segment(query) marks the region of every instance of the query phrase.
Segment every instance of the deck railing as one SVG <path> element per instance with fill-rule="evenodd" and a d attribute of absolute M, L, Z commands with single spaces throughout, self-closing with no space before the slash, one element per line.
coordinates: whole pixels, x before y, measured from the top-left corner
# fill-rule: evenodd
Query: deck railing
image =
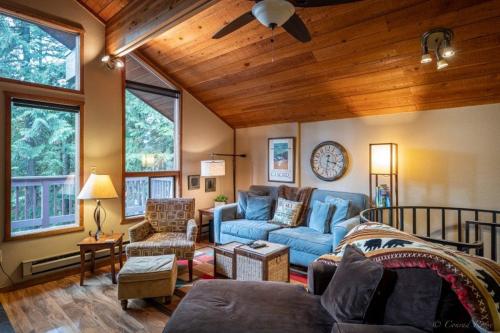
<path fill-rule="evenodd" d="M 132 177 L 130 178 L 126 178 L 125 184 L 126 190 L 126 206 L 125 213 L 127 217 L 144 215 L 148 198 L 173 198 L 174 182 L 174 178 L 172 177 L 151 178 L 145 177 Z"/>
<path fill-rule="evenodd" d="M 412 233 L 426 240 L 455 247 L 461 251 L 468 252 L 472 251 L 477 255 L 489 257 L 496 262 L 499 257 L 498 253 L 499 247 L 498 241 L 500 230 L 500 223 L 498 223 L 500 216 L 500 211 L 469 208 L 418 206 L 400 206 L 396 207 L 373 208 L 362 211 L 360 215 L 362 222 L 379 222 L 393 226 L 403 231 Z M 474 232 L 471 238 L 471 228 Z"/>
<path fill-rule="evenodd" d="M 76 209 L 75 192 L 75 175 L 69 175 L 67 176 L 41 176 L 13 177 L 11 185 L 11 232 L 16 233 L 26 231 L 50 228 L 56 226 L 65 225 L 75 223 L 75 213 Z"/>

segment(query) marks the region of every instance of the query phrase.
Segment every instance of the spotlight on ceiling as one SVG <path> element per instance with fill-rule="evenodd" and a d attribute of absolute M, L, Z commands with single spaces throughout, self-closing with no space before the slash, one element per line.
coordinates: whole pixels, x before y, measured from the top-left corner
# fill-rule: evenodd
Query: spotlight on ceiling
<path fill-rule="evenodd" d="M 448 66 L 448 62 L 443 58 L 450 58 L 456 53 L 452 46 L 452 42 L 454 35 L 451 29 L 443 28 L 436 28 L 430 30 L 422 35 L 421 42 L 422 53 L 421 62 L 422 64 L 426 64 L 432 62 L 432 58 L 429 51 L 434 51 L 436 56 L 437 63 L 436 65 L 438 70 L 444 69 Z"/>
<path fill-rule="evenodd" d="M 108 69 L 112 70 L 116 69 L 120 69 L 124 67 L 125 66 L 124 62 L 120 58 L 111 56 L 112 55 L 106 55 L 101 58 L 101 62 L 105 63 Z"/>

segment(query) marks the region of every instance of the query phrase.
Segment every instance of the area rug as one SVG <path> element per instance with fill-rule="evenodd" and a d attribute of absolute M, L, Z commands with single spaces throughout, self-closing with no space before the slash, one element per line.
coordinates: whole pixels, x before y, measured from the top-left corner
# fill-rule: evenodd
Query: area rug
<path fill-rule="evenodd" d="M 203 279 L 214 279 L 213 275 L 214 251 L 212 247 L 206 247 L 196 250 L 193 266 L 193 282 L 188 282 L 189 280 L 187 265 L 187 261 L 180 260 L 178 263 L 179 269 L 175 295 L 181 298 L 188 292 L 196 281 Z M 290 283 L 306 285 L 307 283 L 307 274 L 296 271 L 290 271 Z"/>

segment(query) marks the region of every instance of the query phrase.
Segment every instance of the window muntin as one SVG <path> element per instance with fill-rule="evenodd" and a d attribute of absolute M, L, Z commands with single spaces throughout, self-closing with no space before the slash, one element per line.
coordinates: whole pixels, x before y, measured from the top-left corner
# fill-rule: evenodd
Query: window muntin
<path fill-rule="evenodd" d="M 78 226 L 80 221 L 79 214 L 79 202 L 76 198 L 79 187 L 79 158 L 80 154 L 79 141 L 79 107 L 75 107 L 13 98 L 10 104 L 10 121 L 8 125 L 11 136 L 7 139 L 10 145 L 10 178 L 10 205 L 9 222 L 10 238 Z"/>
<path fill-rule="evenodd" d="M 57 29 L 10 15 L 0 11 L 0 77 L 2 78 L 74 90 L 80 90 L 80 34 Z"/>

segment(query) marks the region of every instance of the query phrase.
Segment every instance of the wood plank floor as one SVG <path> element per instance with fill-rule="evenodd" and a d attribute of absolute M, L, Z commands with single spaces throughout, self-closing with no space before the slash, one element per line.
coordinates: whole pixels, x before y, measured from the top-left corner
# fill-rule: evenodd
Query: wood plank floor
<path fill-rule="evenodd" d="M 111 283 L 110 268 L 101 268 L 93 275 L 87 274 L 84 287 L 79 286 L 79 275 L 74 275 L 58 280 L 6 293 L 0 294 L 0 300 L 16 332 L 157 332 L 161 333 L 168 319 L 180 300 L 179 296 L 174 296 L 172 303 L 168 306 L 152 301 L 134 300 L 129 302 L 129 310 L 123 311 L 117 298 L 117 286 Z"/>

